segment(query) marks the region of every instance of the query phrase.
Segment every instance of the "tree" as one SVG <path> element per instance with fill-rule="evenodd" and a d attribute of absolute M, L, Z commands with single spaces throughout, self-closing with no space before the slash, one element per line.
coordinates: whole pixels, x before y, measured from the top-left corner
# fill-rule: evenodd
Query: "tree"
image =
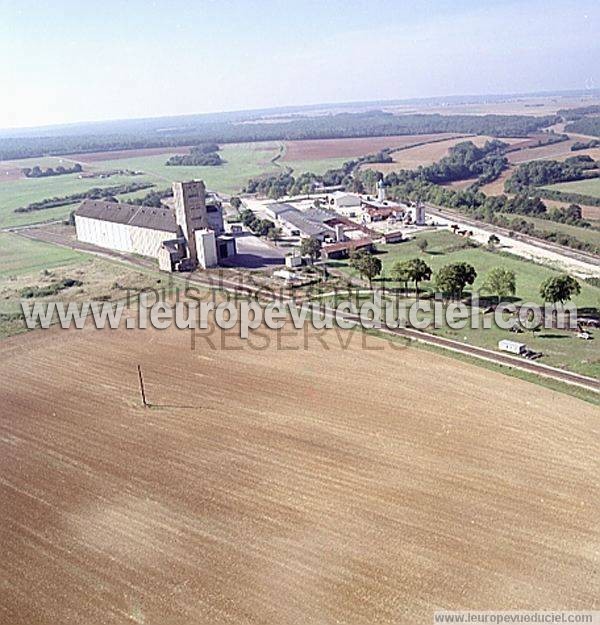
<path fill-rule="evenodd" d="M 421 253 L 424 253 L 428 247 L 428 243 L 427 239 L 423 238 L 422 238 L 417 241 L 417 246 Z"/>
<path fill-rule="evenodd" d="M 540 286 L 540 294 L 544 301 L 552 303 L 560 302 L 562 305 L 566 301 L 570 300 L 572 296 L 580 293 L 580 285 L 578 281 L 569 275 L 564 274 L 557 276 L 551 277 L 545 280 Z"/>
<path fill-rule="evenodd" d="M 242 203 L 240 198 L 236 196 L 232 196 L 234 197 L 231 197 L 230 202 L 231 207 L 238 211 L 242 204 Z"/>
<path fill-rule="evenodd" d="M 282 229 L 279 227 L 273 226 L 268 230 L 267 235 L 268 238 L 274 241 L 276 241 L 281 237 L 282 233 Z"/>
<path fill-rule="evenodd" d="M 309 256 L 312 262 L 314 262 L 320 257 L 321 249 L 322 244 L 320 240 L 314 237 L 310 237 L 308 238 L 304 238 L 301 243 L 300 251 L 303 256 Z"/>
<path fill-rule="evenodd" d="M 415 283 L 415 289 L 418 297 L 419 290 L 418 288 L 419 282 L 430 279 L 432 274 L 432 269 L 422 260 L 418 258 L 414 258 L 407 261 L 408 267 L 409 279 Z"/>
<path fill-rule="evenodd" d="M 390 271 L 390 276 L 393 280 L 404 283 L 404 291 L 406 295 L 408 287 L 408 283 L 411 279 L 409 261 L 405 260 L 406 261 L 397 261 L 392 267 Z"/>
<path fill-rule="evenodd" d="M 527 312 L 526 324 L 521 324 L 526 326 L 526 329 L 528 329 L 532 332 L 532 336 L 535 337 L 535 333 L 541 329 L 542 325 L 542 321 L 536 321 L 535 312 L 531 310 Z"/>
<path fill-rule="evenodd" d="M 477 275 L 475 268 L 469 264 L 464 262 L 460 262 L 443 266 L 438 272 L 436 276 L 436 286 L 442 291 L 460 299 L 462 296 L 465 286 L 472 285 Z"/>
<path fill-rule="evenodd" d="M 382 271 L 382 264 L 381 260 L 368 251 L 359 251 L 353 253 L 350 258 L 350 266 L 357 271 L 361 277 L 366 277 L 369 281 L 369 286 L 372 287 L 372 279 Z"/>
<path fill-rule="evenodd" d="M 501 267 L 497 267 L 490 270 L 486 277 L 483 286 L 488 292 L 497 296 L 498 303 L 504 298 L 509 295 L 514 295 L 516 291 L 516 277 L 514 271 Z"/>
<path fill-rule="evenodd" d="M 271 220 L 267 219 L 260 219 L 257 224 L 254 230 L 255 234 L 262 236 L 267 236 L 270 230 L 275 229 L 275 224 Z"/>
<path fill-rule="evenodd" d="M 250 224 L 256 219 L 253 212 L 249 209 L 244 209 L 240 214 L 241 219 L 243 224 L 248 227 L 250 227 Z"/>

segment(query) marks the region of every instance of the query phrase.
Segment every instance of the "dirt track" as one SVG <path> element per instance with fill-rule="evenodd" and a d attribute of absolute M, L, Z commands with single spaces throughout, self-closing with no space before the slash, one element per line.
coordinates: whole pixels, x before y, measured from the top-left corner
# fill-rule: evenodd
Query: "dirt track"
<path fill-rule="evenodd" d="M 600 495 L 600 450 L 598 412 L 593 406 L 542 388 L 419 350 L 399 349 L 373 338 L 363 350 L 357 334 L 343 351 L 334 332 L 326 336 L 325 346 L 308 334 L 309 350 L 301 350 L 302 337 L 282 336 L 283 349 L 243 350 L 237 338 L 226 338 L 227 349 L 213 350 L 200 337 L 192 353 L 187 332 L 112 332 L 51 330 L 3 341 L 0 348 L 0 621 L 11 625 L 261 623 L 430 623 L 434 608 L 600 608 L 600 525 L 596 508 Z M 152 410 L 139 407 L 135 364 L 142 361 Z"/>

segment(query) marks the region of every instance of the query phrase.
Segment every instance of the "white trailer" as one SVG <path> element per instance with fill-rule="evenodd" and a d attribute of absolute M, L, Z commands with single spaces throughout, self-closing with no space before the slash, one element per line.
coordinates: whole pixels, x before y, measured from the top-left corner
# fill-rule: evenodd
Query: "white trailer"
<path fill-rule="evenodd" d="M 506 339 L 499 341 L 498 346 L 499 350 L 519 355 L 523 354 L 527 349 L 525 344 L 510 340 Z"/>

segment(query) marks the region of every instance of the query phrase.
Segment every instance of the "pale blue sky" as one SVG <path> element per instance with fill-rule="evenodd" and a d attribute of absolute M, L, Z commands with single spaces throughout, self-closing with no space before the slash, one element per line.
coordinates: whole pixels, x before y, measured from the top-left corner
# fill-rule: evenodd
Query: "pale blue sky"
<path fill-rule="evenodd" d="M 596 0 L 504 0 L 369 0 L 251 1 L 247 0 L 145 1 L 0 0 L 0 127 L 233 110 L 288 105 L 465 94 L 501 93 L 600 87 L 600 2 Z"/>

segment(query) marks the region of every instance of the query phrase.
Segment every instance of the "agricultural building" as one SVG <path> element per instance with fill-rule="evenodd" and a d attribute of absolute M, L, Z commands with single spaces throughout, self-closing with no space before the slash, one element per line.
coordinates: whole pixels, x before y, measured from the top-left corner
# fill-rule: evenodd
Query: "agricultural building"
<path fill-rule="evenodd" d="M 360 213 L 361 203 L 361 198 L 356 194 L 349 193 L 338 191 L 327 196 L 328 207 L 343 215 L 350 217 L 354 217 Z"/>
<path fill-rule="evenodd" d="M 207 194 L 203 181 L 174 182 L 172 207 L 149 207 L 103 200 L 85 200 L 75 212 L 75 223 L 78 240 L 104 248 L 156 258 L 160 268 L 167 271 L 190 270 L 197 267 L 206 268 L 216 266 L 220 260 L 236 253 L 235 239 L 224 236 L 222 208 L 215 194 Z"/>

